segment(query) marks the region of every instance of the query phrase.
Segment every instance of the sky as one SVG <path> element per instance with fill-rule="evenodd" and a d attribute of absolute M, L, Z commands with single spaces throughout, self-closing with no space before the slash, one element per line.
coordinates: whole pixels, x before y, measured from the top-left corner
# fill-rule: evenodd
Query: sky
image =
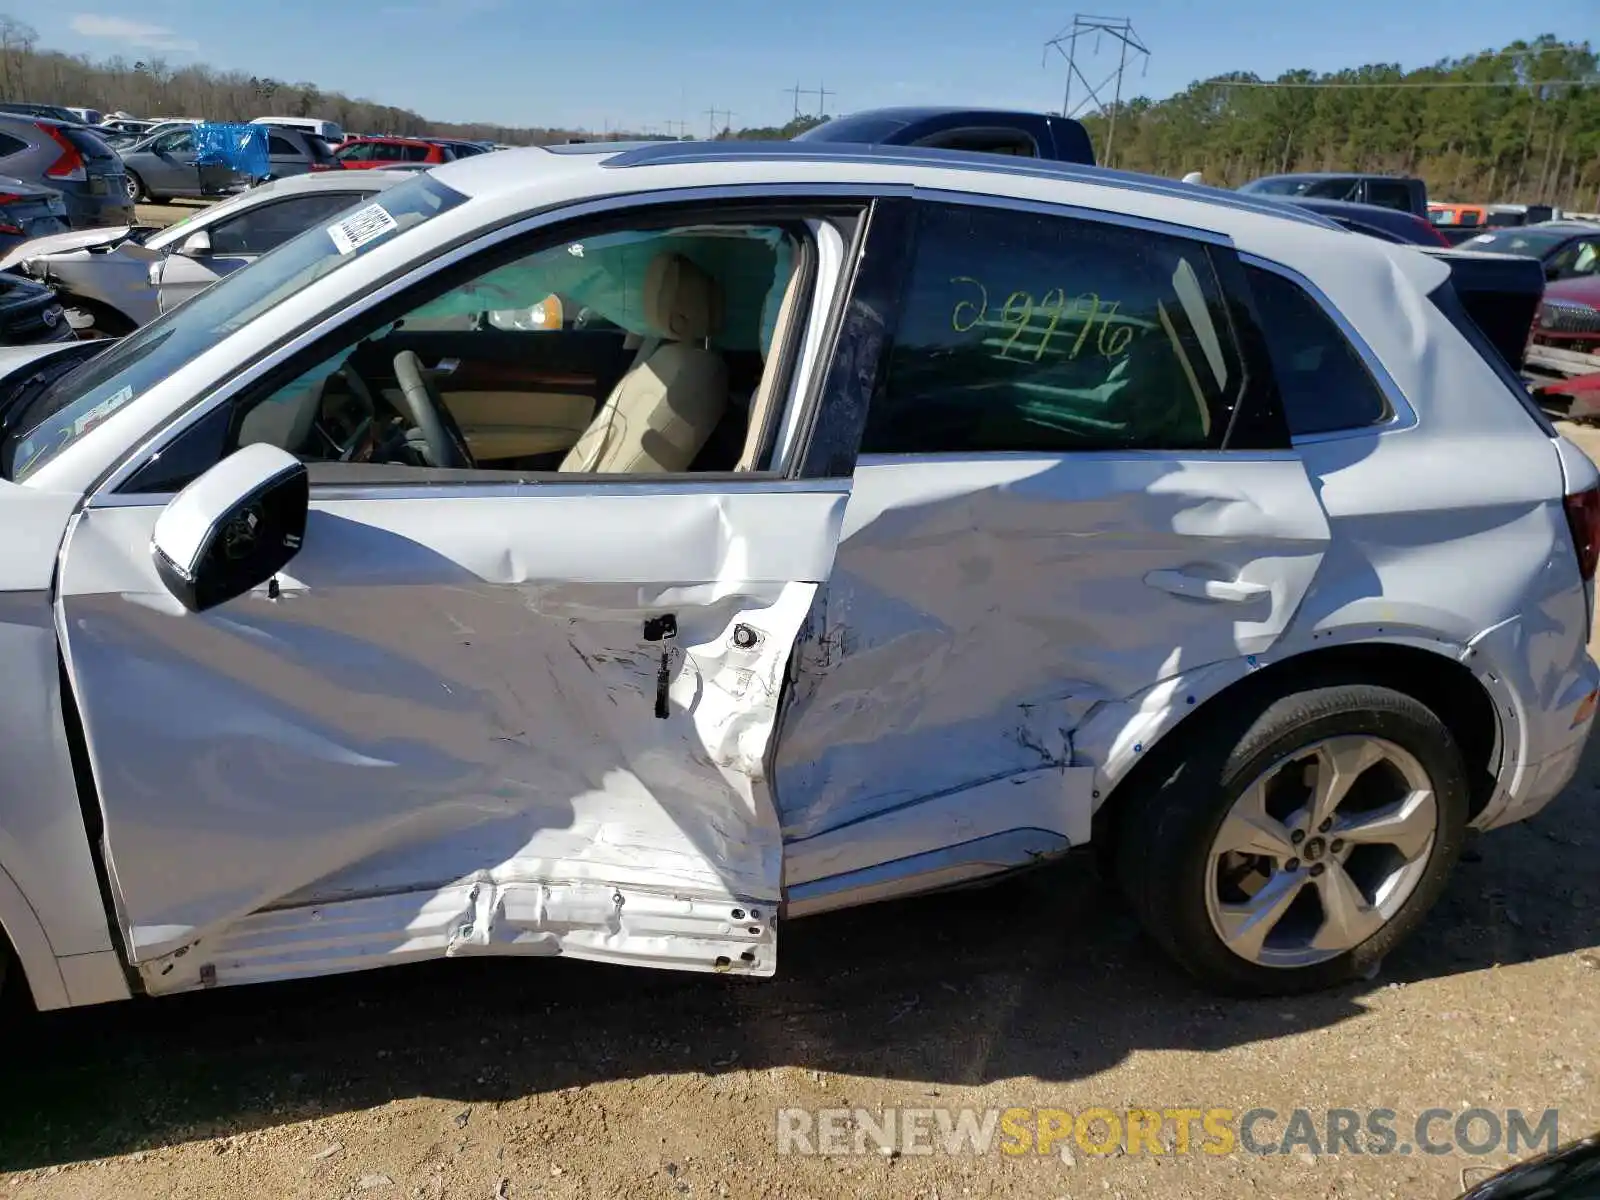
<path fill-rule="evenodd" d="M 435 120 L 659 132 L 706 131 L 709 109 L 731 110 L 733 127 L 780 124 L 793 115 L 795 84 L 806 89 L 800 111 L 819 111 L 816 89 L 826 88 L 830 114 L 894 104 L 957 103 L 1060 111 L 1067 74 L 1065 60 L 1044 53 L 1044 43 L 1070 25 L 1075 10 L 1035 0 L 1016 0 L 991 10 L 974 0 L 806 0 L 802 3 L 602 0 L 224 0 L 0 0 L 0 10 L 33 25 L 43 46 L 94 57 L 163 55 L 173 65 L 195 62 L 298 82 L 411 109 Z M 1375 61 L 1417 66 L 1549 33 L 1571 40 L 1600 38 L 1600 0 L 1541 0 L 1529 8 L 1499 0 L 1094 0 L 1103 12 L 1129 19 L 1151 56 L 1132 60 L 1123 91 L 1161 98 L 1207 76 L 1239 69 L 1270 77 L 1291 68 L 1331 70 Z M 1082 68 L 1097 85 L 1115 71 L 1117 42 L 1107 37 Z M 74 105 L 87 98 L 61 96 L 33 99 Z"/>

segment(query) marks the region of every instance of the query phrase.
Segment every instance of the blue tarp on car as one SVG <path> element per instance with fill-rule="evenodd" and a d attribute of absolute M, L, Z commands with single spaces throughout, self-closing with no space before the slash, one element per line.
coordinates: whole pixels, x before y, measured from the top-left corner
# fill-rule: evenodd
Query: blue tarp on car
<path fill-rule="evenodd" d="M 251 180 L 261 179 L 270 173 L 268 131 L 262 125 L 213 123 L 202 123 L 194 128 L 194 137 L 197 166 L 227 167 Z"/>

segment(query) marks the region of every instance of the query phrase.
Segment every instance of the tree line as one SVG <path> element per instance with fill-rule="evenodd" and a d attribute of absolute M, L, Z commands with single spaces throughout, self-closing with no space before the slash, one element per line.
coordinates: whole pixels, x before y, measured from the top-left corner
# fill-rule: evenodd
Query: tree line
<path fill-rule="evenodd" d="M 1544 35 L 1495 51 L 1406 71 L 1394 64 L 1373 64 L 1324 75 L 1297 69 L 1269 81 L 1243 72 L 1202 81 L 1161 102 L 1138 97 L 1085 120 L 1102 160 L 1116 167 L 1174 177 L 1199 169 L 1209 183 L 1230 187 L 1264 174 L 1298 171 L 1355 170 L 1423 177 L 1432 198 L 1455 201 L 1548 203 L 1580 211 L 1600 209 L 1600 74 L 1592 47 Z M 1261 83 L 1298 85 L 1260 88 Z"/>
<path fill-rule="evenodd" d="M 1231 187 L 1262 174 L 1312 170 L 1356 170 L 1421 176 L 1436 199 L 1541 202 L 1579 210 L 1600 209 L 1600 61 L 1588 43 L 1564 42 L 1548 34 L 1498 50 L 1406 71 L 1396 64 L 1373 64 L 1325 74 L 1296 69 L 1271 80 L 1236 72 L 1197 82 L 1167 100 L 1129 99 L 1085 119 L 1102 163 L 1173 178 L 1198 169 L 1209 183 Z M 84 105 L 143 116 L 183 116 L 242 122 L 261 115 L 314 116 L 334 120 L 348 131 L 484 139 L 514 144 L 550 144 L 584 136 L 570 129 L 433 121 L 412 110 L 351 97 L 322 87 L 195 65 L 174 67 L 158 56 L 131 62 L 119 55 L 100 61 L 41 48 L 35 30 L 13 17 L 0 15 L 0 99 Z M 812 114 L 780 125 L 721 131 L 722 138 L 786 139 L 826 118 Z"/>

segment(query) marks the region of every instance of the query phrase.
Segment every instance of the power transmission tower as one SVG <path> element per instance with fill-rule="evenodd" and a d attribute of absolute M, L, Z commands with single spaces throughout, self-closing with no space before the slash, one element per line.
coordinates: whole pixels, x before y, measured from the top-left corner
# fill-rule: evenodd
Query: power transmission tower
<path fill-rule="evenodd" d="M 734 114 L 731 110 L 712 108 L 705 111 L 708 118 L 708 138 L 712 140 L 716 139 L 718 133 L 717 118 L 720 115 L 726 119 L 723 128 L 731 128 L 731 121 Z"/>
<path fill-rule="evenodd" d="M 819 104 L 816 116 L 822 117 L 827 115 L 827 97 L 831 95 L 836 97 L 837 93 L 828 91 L 824 84 L 813 92 L 809 91 L 805 94 L 816 94 L 819 98 Z"/>
<path fill-rule="evenodd" d="M 1110 165 L 1123 79 L 1130 50 L 1143 58 L 1143 72 L 1147 72 L 1150 52 L 1134 31 L 1131 19 L 1075 14 L 1071 25 L 1044 43 L 1045 61 L 1053 48 L 1067 62 L 1068 72 L 1062 109 L 1062 116 L 1073 116 L 1092 102 L 1104 114 L 1108 107 L 1100 95 L 1108 84 L 1114 84 L 1113 98 L 1109 108 L 1109 127 L 1103 160 Z M 1117 67 L 1097 85 L 1090 83 L 1079 62 L 1097 56 L 1102 36 L 1110 36 L 1119 43 Z M 1074 78 L 1082 83 L 1090 96 L 1075 109 L 1071 103 Z M 1094 48 L 1085 52 L 1081 43 L 1088 35 L 1094 35 Z"/>
<path fill-rule="evenodd" d="M 664 123 L 669 133 L 673 138 L 681 140 L 688 127 L 688 122 L 680 120 L 669 120 Z"/>
<path fill-rule="evenodd" d="M 793 111 L 794 119 L 798 120 L 801 115 L 800 108 L 800 95 L 810 93 L 802 90 L 798 81 L 795 86 L 791 88 L 783 89 L 784 93 L 793 95 Z"/>

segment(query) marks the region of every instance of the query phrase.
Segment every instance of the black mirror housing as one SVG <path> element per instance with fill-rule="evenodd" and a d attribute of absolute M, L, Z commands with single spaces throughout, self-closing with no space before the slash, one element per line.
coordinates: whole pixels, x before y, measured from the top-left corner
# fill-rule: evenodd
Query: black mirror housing
<path fill-rule="evenodd" d="M 298 553 L 304 538 L 309 502 L 309 483 L 306 465 L 279 448 L 257 443 L 235 452 L 194 481 L 170 502 L 157 521 L 152 538 L 152 552 L 159 577 L 170 592 L 191 612 L 202 612 L 231 600 L 270 580 Z"/>

